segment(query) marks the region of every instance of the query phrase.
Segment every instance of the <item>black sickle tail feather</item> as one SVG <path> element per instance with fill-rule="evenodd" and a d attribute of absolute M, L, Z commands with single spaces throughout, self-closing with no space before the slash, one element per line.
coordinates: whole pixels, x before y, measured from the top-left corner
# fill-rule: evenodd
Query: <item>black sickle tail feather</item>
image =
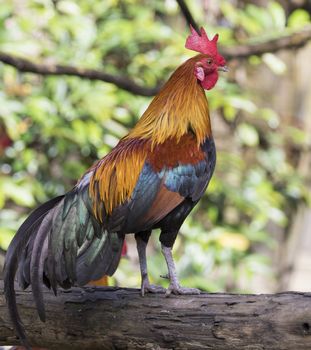
<path fill-rule="evenodd" d="M 93 215 L 88 194 L 88 183 L 83 186 L 77 187 L 65 195 L 53 199 L 37 208 L 26 220 L 17 232 L 7 252 L 5 265 L 4 282 L 5 293 L 11 318 L 17 333 L 22 343 L 26 348 L 30 349 L 26 336 L 17 308 L 14 286 L 14 280 L 17 273 L 20 286 L 25 289 L 31 284 L 33 296 L 40 319 L 45 322 L 45 313 L 42 289 L 43 284 L 52 289 L 56 295 L 57 285 L 67 289 L 76 284 L 81 285 L 87 284 L 91 280 L 95 280 L 106 274 L 112 275 L 117 267 L 120 259 L 124 236 L 114 232 L 109 232 L 97 221 Z"/>
<path fill-rule="evenodd" d="M 42 291 L 43 278 L 44 262 L 44 256 L 46 256 L 48 239 L 48 232 L 50 231 L 52 222 L 51 213 L 53 213 L 53 208 L 45 215 L 37 232 L 35 241 L 33 247 L 30 265 L 30 277 L 33 295 L 37 310 L 41 321 L 45 322 L 45 311 L 43 298 Z"/>
<path fill-rule="evenodd" d="M 12 322 L 21 341 L 24 346 L 29 349 L 30 347 L 27 341 L 24 329 L 18 312 L 14 287 L 14 283 L 15 275 L 17 270 L 19 257 L 21 256 L 29 240 L 34 233 L 35 235 L 39 226 L 48 212 L 58 203 L 62 200 L 64 196 L 59 196 L 45 203 L 31 213 L 31 214 L 20 227 L 12 241 L 6 254 L 6 258 L 4 270 L 4 291 L 7 302 L 10 315 Z"/>

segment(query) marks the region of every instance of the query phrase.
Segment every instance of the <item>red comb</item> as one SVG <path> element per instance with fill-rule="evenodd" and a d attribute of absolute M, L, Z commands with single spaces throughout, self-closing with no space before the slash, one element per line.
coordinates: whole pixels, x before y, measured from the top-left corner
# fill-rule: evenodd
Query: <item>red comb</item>
<path fill-rule="evenodd" d="M 216 56 L 218 53 L 217 46 L 218 34 L 215 35 L 212 40 L 209 40 L 205 31 L 203 27 L 201 27 L 200 31 L 200 35 L 198 34 L 194 28 L 190 25 L 191 33 L 188 37 L 186 41 L 185 47 L 188 49 L 193 50 L 199 52 L 203 54 L 207 54 L 211 56 Z"/>

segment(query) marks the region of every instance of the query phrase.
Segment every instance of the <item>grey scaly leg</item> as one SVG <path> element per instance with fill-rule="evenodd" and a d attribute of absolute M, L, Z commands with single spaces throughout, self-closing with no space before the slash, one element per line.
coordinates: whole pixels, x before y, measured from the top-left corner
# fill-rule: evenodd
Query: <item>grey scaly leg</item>
<path fill-rule="evenodd" d="M 168 296 L 171 294 L 200 294 L 200 290 L 195 288 L 191 288 L 181 287 L 179 283 L 173 258 L 172 253 L 172 249 L 171 247 L 167 247 L 162 244 L 161 248 L 167 264 L 168 270 L 168 275 L 170 280 L 170 284 L 168 290 L 167 288 L 166 295 Z"/>
<path fill-rule="evenodd" d="M 148 240 L 142 238 L 139 234 L 135 234 L 135 236 L 137 248 L 139 259 L 141 274 L 141 295 L 144 296 L 144 294 L 148 292 L 153 293 L 165 293 L 165 288 L 161 287 L 162 286 L 151 285 L 149 281 L 147 266 L 146 251 L 147 244 Z"/>

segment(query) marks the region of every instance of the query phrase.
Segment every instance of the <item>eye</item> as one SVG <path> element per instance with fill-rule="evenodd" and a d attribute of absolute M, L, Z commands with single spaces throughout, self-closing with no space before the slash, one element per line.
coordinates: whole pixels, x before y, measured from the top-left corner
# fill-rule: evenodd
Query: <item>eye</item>
<path fill-rule="evenodd" d="M 213 63 L 213 60 L 210 58 L 207 59 L 207 64 L 210 65 Z"/>

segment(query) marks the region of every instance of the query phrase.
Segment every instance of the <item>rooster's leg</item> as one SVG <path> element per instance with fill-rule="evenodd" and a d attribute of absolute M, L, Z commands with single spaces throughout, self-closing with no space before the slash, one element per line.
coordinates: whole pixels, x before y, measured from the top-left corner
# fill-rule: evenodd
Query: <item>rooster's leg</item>
<path fill-rule="evenodd" d="M 162 244 L 162 252 L 165 258 L 167 264 L 168 270 L 168 276 L 170 280 L 170 284 L 168 289 L 167 289 L 166 294 L 168 297 L 171 293 L 176 294 L 200 294 L 200 290 L 195 288 L 191 288 L 181 287 L 179 283 L 173 258 L 172 253 L 172 249 L 171 247 L 167 247 Z"/>
<path fill-rule="evenodd" d="M 165 288 L 158 286 L 150 284 L 148 274 L 147 268 L 146 249 L 147 245 L 151 232 L 147 231 L 148 232 L 144 232 L 135 234 L 135 236 L 137 248 L 139 259 L 141 274 L 141 295 L 144 296 L 144 294 L 148 292 L 153 293 L 165 293 Z"/>

